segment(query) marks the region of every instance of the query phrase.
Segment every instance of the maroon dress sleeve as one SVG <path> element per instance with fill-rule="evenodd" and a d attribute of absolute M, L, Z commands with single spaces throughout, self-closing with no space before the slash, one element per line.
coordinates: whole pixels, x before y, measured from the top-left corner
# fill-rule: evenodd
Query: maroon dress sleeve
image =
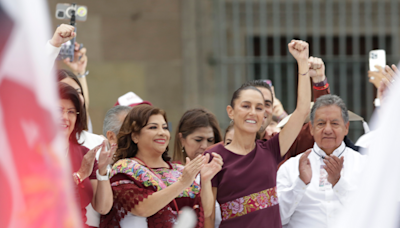
<path fill-rule="evenodd" d="M 265 141 L 259 140 L 256 141 L 262 143 L 262 147 L 263 147 L 272 153 L 273 157 L 275 158 L 276 164 L 278 164 L 282 161 L 282 157 L 280 151 L 279 136 L 280 134 L 278 133 L 269 140 Z"/>
<path fill-rule="evenodd" d="M 330 88 L 329 86 L 326 88 L 321 90 L 315 89 L 313 86 L 313 99 L 315 103 L 316 99 L 320 97 L 321 96 L 328 94 L 330 94 Z"/>
<path fill-rule="evenodd" d="M 220 154 L 223 159 L 224 159 L 222 152 L 221 154 L 221 149 L 225 148 L 224 147 L 223 143 L 217 143 L 208 148 L 207 149 L 204 154 L 210 154 L 210 162 L 213 158 L 212 152 L 214 152 Z M 212 179 L 211 181 L 212 185 L 212 187 L 218 187 L 219 185 L 220 176 L 219 174 L 221 173 L 217 173 Z"/>

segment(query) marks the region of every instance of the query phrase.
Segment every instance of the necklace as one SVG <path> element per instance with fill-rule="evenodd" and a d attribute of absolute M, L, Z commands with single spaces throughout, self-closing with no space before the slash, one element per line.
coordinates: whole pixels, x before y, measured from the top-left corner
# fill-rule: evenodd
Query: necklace
<path fill-rule="evenodd" d="M 316 154 L 322 159 L 325 159 L 326 156 L 320 154 L 315 151 L 313 147 L 312 151 Z M 346 148 L 345 146 L 341 153 L 337 156 L 339 158 L 344 152 Z"/>

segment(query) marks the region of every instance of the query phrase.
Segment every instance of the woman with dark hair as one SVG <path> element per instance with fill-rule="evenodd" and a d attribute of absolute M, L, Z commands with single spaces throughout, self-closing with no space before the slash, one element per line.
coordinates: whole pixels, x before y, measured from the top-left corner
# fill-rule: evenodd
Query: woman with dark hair
<path fill-rule="evenodd" d="M 63 82 L 69 85 L 75 89 L 79 95 L 80 100 L 83 106 L 83 111 L 81 112 L 85 114 L 85 119 L 83 131 L 80 132 L 82 133 L 76 134 L 78 141 L 86 147 L 90 149 L 91 149 L 103 142 L 105 138 L 102 136 L 91 133 L 88 130 L 88 125 L 90 125 L 90 118 L 88 114 L 87 104 L 88 101 L 84 95 L 83 91 L 82 86 L 76 75 L 70 71 L 66 70 L 62 69 L 64 70 L 58 70 L 57 73 L 58 81 Z"/>
<path fill-rule="evenodd" d="M 76 190 L 84 224 L 84 227 L 93 227 L 97 224 L 91 224 L 92 218 L 87 213 L 87 208 L 90 203 L 96 211 L 101 214 L 108 213 L 112 205 L 112 192 L 110 183 L 107 175 L 108 173 L 107 166 L 111 161 L 113 154 L 117 148 L 114 144 L 108 152 L 105 148 L 106 146 L 105 140 L 103 143 L 89 151 L 89 149 L 79 144 L 75 136 L 83 131 L 85 124 L 85 113 L 78 94 L 75 89 L 65 83 L 59 82 L 60 104 L 60 111 L 62 112 L 61 125 L 69 146 L 66 150 L 66 154 L 69 158 L 72 166 L 73 176 L 76 186 Z M 95 160 L 96 151 L 101 148 L 98 164 Z"/>
<path fill-rule="evenodd" d="M 164 111 L 155 107 L 147 105 L 137 105 L 127 115 L 118 134 L 118 147 L 111 173 L 111 180 L 114 196 L 114 203 L 111 212 L 107 215 L 102 217 L 101 227 L 133 227 L 137 228 L 150 227 L 173 227 L 181 208 L 187 206 L 194 209 L 198 218 L 197 227 L 203 227 L 204 218 L 211 216 L 214 204 L 211 187 L 211 179 L 221 169 L 222 163 L 221 157 L 214 153 L 215 161 L 208 163 L 209 156 L 199 155 L 192 160 L 187 158 L 185 167 L 181 165 L 171 163 L 168 154 L 168 146 L 170 138 L 170 134 L 168 130 L 167 119 Z M 201 185 L 194 183 L 194 179 L 200 171 L 204 180 Z"/>
<path fill-rule="evenodd" d="M 285 127 L 279 134 L 267 141 L 254 140 L 263 122 L 264 118 L 268 118 L 265 108 L 265 102 L 262 91 L 253 86 L 244 86 L 235 91 L 232 97 L 231 103 L 227 108 L 228 116 L 233 122 L 234 133 L 232 142 L 225 146 L 220 144 L 205 153 L 216 152 L 224 159 L 224 165 L 219 173 L 212 180 L 214 198 L 218 201 L 221 207 L 222 221 L 220 227 L 228 228 L 265 227 L 271 227 L 278 228 L 282 227 L 279 211 L 279 207 L 276 189 L 276 178 L 278 165 L 299 133 L 309 112 L 309 104 L 311 97 L 310 78 L 308 72 L 308 43 L 301 41 L 292 40 L 289 44 L 289 51 L 297 61 L 299 69 L 298 75 L 298 96 L 296 109 L 292 115 L 296 119 L 290 119 L 289 127 Z"/>
<path fill-rule="evenodd" d="M 174 151 L 173 156 L 173 160 L 182 164 L 185 165 L 186 156 L 193 160 L 198 154 L 203 154 L 208 147 L 218 142 L 222 141 L 222 139 L 218 122 L 214 114 L 204 109 L 198 108 L 186 111 L 181 118 L 178 125 L 175 135 Z"/>
<path fill-rule="evenodd" d="M 196 108 L 186 111 L 183 115 L 180 120 L 175 135 L 175 144 L 173 156 L 173 161 L 185 165 L 186 157 L 193 159 L 200 154 L 202 155 L 209 146 L 222 141 L 219 125 L 215 115 L 204 109 Z M 220 225 L 221 217 L 219 213 L 219 205 L 217 202 L 216 207 L 216 217 L 214 225 L 216 226 Z M 206 220 L 205 227 L 212 227 L 212 221 Z M 200 183 L 202 178 L 198 174 L 196 178 L 196 183 Z"/>

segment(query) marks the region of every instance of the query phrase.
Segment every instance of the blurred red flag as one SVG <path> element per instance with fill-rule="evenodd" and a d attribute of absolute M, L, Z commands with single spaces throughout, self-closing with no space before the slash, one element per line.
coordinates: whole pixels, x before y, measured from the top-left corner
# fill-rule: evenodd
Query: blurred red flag
<path fill-rule="evenodd" d="M 47 40 L 51 38 L 47 2 L 43 0 L 0 0 L 0 144 L 1 148 L 0 157 L 0 228 L 6 228 L 39 227 L 43 228 L 66 227 L 80 227 L 79 215 L 73 200 L 72 177 L 69 173 L 69 163 L 64 151 L 66 147 L 65 143 L 57 128 L 58 112 L 58 95 L 56 89 L 55 75 L 50 72 L 51 64 L 44 54 L 44 47 Z"/>

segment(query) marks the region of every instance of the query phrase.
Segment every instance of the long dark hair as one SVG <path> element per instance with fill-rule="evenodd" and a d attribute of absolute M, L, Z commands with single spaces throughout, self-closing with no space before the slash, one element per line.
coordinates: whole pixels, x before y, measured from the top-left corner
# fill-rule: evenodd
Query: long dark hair
<path fill-rule="evenodd" d="M 214 136 L 214 142 L 217 143 L 221 141 L 222 139 L 218 122 L 214 114 L 204 109 L 200 108 L 196 108 L 187 111 L 184 113 L 179 122 L 178 127 L 176 131 L 175 138 L 173 160 L 175 161 L 179 161 L 185 164 L 187 155 L 186 152 L 182 152 L 182 146 L 180 138 L 178 133 L 181 133 L 183 138 L 185 138 L 189 135 L 193 133 L 196 129 L 204 127 L 212 127 Z"/>
<path fill-rule="evenodd" d="M 156 107 L 145 104 L 140 105 L 136 106 L 129 112 L 124 120 L 119 132 L 117 136 L 118 143 L 118 147 L 115 153 L 114 159 L 114 163 L 121 159 L 130 158 L 135 157 L 138 151 L 138 147 L 136 143 L 132 139 L 131 135 L 134 133 L 140 134 L 140 132 L 144 126 L 148 123 L 150 116 L 159 114 L 163 116 L 166 122 L 168 122 L 164 111 Z M 170 157 L 168 155 L 168 146 L 162 156 L 163 161 L 170 161 Z"/>
<path fill-rule="evenodd" d="M 69 141 L 76 144 L 79 144 L 76 137 L 77 134 L 81 134 L 84 129 L 84 128 L 86 121 L 86 113 L 83 108 L 78 93 L 74 88 L 67 84 L 59 81 L 58 85 L 60 97 L 60 99 L 63 99 L 70 100 L 73 104 L 75 108 L 78 113 L 74 128 L 69 138 Z"/>
<path fill-rule="evenodd" d="M 82 86 L 79 80 L 76 75 L 72 72 L 68 70 L 62 69 L 57 71 L 57 77 L 59 82 L 66 78 L 70 78 L 76 82 L 79 86 L 82 92 L 81 94 L 84 98 L 83 90 Z M 85 113 L 85 117 L 84 130 L 88 130 L 87 121 L 87 117 Z M 83 111 L 81 111 L 86 113 L 86 105 L 87 104 L 83 103 Z"/>

